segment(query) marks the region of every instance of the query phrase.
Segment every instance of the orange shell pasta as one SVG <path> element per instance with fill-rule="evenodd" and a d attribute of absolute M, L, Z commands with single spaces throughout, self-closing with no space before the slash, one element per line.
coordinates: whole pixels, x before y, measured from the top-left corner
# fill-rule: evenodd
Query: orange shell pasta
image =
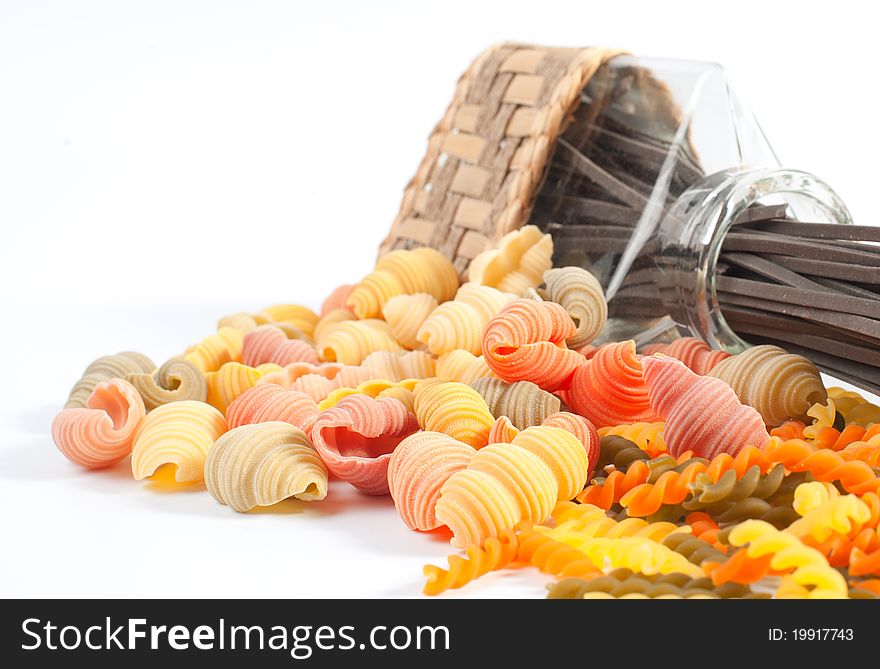
<path fill-rule="evenodd" d="M 451 475 L 442 488 L 435 508 L 436 518 L 453 532 L 452 544 L 459 548 L 473 544 L 482 545 L 489 537 L 496 537 L 523 521 L 540 522 L 548 518 L 558 497 L 558 485 L 552 471 L 542 459 L 527 449 L 513 444 L 492 444 L 478 451 L 466 468 Z"/>
<path fill-rule="evenodd" d="M 422 430 L 441 432 L 476 448 L 480 448 L 488 443 L 489 432 L 495 420 L 481 395 L 471 387 L 461 383 L 427 380 L 418 384 L 415 389 L 415 413 Z"/>
<path fill-rule="evenodd" d="M 324 301 L 321 307 L 320 316 L 324 317 L 330 312 L 339 309 L 346 309 L 346 303 L 350 294 L 355 287 L 353 284 L 342 284 L 333 290 Z"/>
<path fill-rule="evenodd" d="M 371 319 L 358 321 L 348 321 L 337 324 L 326 331 L 316 344 L 321 360 L 329 362 L 340 362 L 347 365 L 360 365 L 369 354 L 378 351 L 401 352 L 405 350 L 394 340 L 389 327 L 384 321 Z"/>
<path fill-rule="evenodd" d="M 365 277 L 351 292 L 346 304 L 360 319 L 376 318 L 381 315 L 384 304 L 391 298 L 397 295 L 420 293 L 426 293 L 435 297 L 439 303 L 452 299 L 459 285 L 458 275 L 452 263 L 442 254 L 430 247 L 423 247 L 411 250 L 400 249 L 388 252 L 379 259 L 373 272 Z"/>
<path fill-rule="evenodd" d="M 259 384 L 243 393 L 231 403 L 226 411 L 226 417 L 230 430 L 242 425 L 274 421 L 282 421 L 301 428 L 319 413 L 315 400 L 307 394 L 294 390 L 289 390 L 274 384 Z"/>
<path fill-rule="evenodd" d="M 155 364 L 145 355 L 134 352 L 122 352 L 117 354 L 100 357 L 90 363 L 69 393 L 65 408 L 83 408 L 87 406 L 87 401 L 97 384 L 115 378 L 125 378 L 128 373 L 149 373 L 155 369 Z"/>
<path fill-rule="evenodd" d="M 429 354 L 422 351 L 397 352 L 387 351 L 376 351 L 367 356 L 361 363 L 363 367 L 369 367 L 375 371 L 373 378 L 381 378 L 396 381 L 400 381 L 411 378 L 425 379 L 435 377 L 435 359 Z"/>
<path fill-rule="evenodd" d="M 405 524 L 411 529 L 425 531 L 434 529 L 442 525 L 435 515 L 435 508 L 442 486 L 451 475 L 466 468 L 477 452 L 474 448 L 442 433 L 425 431 L 419 431 L 402 440 L 391 456 L 387 472 L 389 489 L 396 508 Z"/>
<path fill-rule="evenodd" d="M 482 355 L 477 356 L 468 351 L 457 349 L 441 355 L 436 362 L 436 376 L 445 380 L 456 381 L 469 384 L 481 378 L 496 377 L 495 373 L 491 370 Z"/>
<path fill-rule="evenodd" d="M 681 337 L 667 344 L 652 344 L 644 347 L 642 352 L 646 355 L 660 353 L 678 359 L 694 372 L 701 375 L 707 374 L 718 364 L 732 355 L 728 351 L 714 350 L 707 344 L 701 340 L 693 337 Z"/>
<path fill-rule="evenodd" d="M 226 327 L 220 327 L 216 334 L 210 335 L 197 344 L 191 347 L 185 352 L 184 357 L 187 361 L 193 364 L 204 373 L 217 370 L 224 364 L 228 362 L 241 362 L 244 333 L 236 328 Z"/>
<path fill-rule="evenodd" d="M 417 337 L 418 332 L 428 317 L 438 306 L 437 299 L 432 295 L 425 293 L 397 295 L 389 299 L 383 306 L 382 313 L 391 330 L 393 336 L 397 342 L 407 349 L 418 349 L 422 344 Z"/>
<path fill-rule="evenodd" d="M 308 362 L 314 364 L 318 363 L 317 354 L 312 346 L 305 341 L 288 339 L 284 332 L 278 327 L 271 325 L 263 325 L 243 336 L 242 359 L 243 364 L 254 367 L 267 363 L 271 363 L 283 366 L 296 362 Z"/>
<path fill-rule="evenodd" d="M 458 349 L 462 349 L 477 355 L 481 354 L 481 343 L 483 331 L 491 319 L 507 304 L 513 300 L 514 296 L 490 287 L 467 283 L 460 287 L 454 299 L 438 306 L 423 322 L 417 332 L 417 343 L 424 343 L 429 351 L 436 356 Z"/>
<path fill-rule="evenodd" d="M 500 416 L 495 422 L 490 430 L 489 437 L 489 443 L 511 443 L 520 430 L 515 427 L 508 417 L 504 416 Z"/>
<path fill-rule="evenodd" d="M 597 427 L 603 427 L 636 422 L 652 422 L 658 419 L 651 405 L 648 389 L 645 383 L 642 368 L 635 350 L 635 343 L 631 340 L 617 343 L 611 343 L 601 346 L 590 359 L 574 373 L 569 391 L 562 397 L 576 412 L 586 417 Z"/>
<path fill-rule="evenodd" d="M 219 437 L 208 453 L 205 464 L 205 481 L 208 491 L 215 499 L 239 512 L 246 512 L 258 506 L 270 506 L 291 497 L 307 501 L 320 500 L 326 497 L 328 485 L 327 470 L 303 431 L 285 422 L 267 422 L 253 425 L 246 425 L 233 429 Z"/>
<path fill-rule="evenodd" d="M 544 273 L 552 267 L 553 242 L 551 235 L 542 233 L 536 226 L 526 225 L 505 235 L 500 241 L 497 248 L 484 251 L 475 257 L 470 263 L 468 277 L 471 282 L 492 287 L 517 295 L 522 295 L 530 288 L 535 288 L 542 282 Z"/>
<path fill-rule="evenodd" d="M 792 354 L 777 346 L 762 345 L 750 348 L 721 362 L 710 371 L 708 375 L 721 379 L 732 388 L 741 402 L 756 409 L 762 416 L 767 425 L 778 426 L 787 419 L 804 417 L 811 406 L 817 403 L 825 404 L 827 393 L 816 366 L 803 356 Z"/>
<path fill-rule="evenodd" d="M 349 483 L 363 493 L 373 495 L 383 495 L 389 492 L 387 471 L 392 452 L 403 439 L 418 430 L 417 420 L 398 400 L 391 398 L 382 398 L 375 400 L 365 395 L 352 395 L 341 400 L 338 405 L 322 411 L 308 428 L 313 445 L 330 472 Z"/>
<path fill-rule="evenodd" d="M 57 447 L 70 461 L 88 469 L 97 469 L 110 466 L 122 460 L 130 453 L 135 432 L 146 411 L 140 395 L 132 385 L 121 379 L 112 379 L 97 384 L 88 399 L 85 408 L 63 409 L 55 418 L 52 425 L 52 436 Z"/>
<path fill-rule="evenodd" d="M 498 377 L 506 381 L 530 381 L 542 388 L 552 392 L 567 387 L 576 369 L 586 362 L 583 356 L 566 348 L 565 341 L 576 332 L 574 323 L 563 307 L 551 302 L 540 302 L 528 299 L 519 299 L 505 306 L 498 315 L 489 322 L 483 336 L 482 348 L 487 364 Z"/>
<path fill-rule="evenodd" d="M 720 379 L 697 375 L 676 359 L 657 354 L 642 358 L 645 381 L 649 390 L 653 408 L 665 423 L 664 436 L 668 451 L 675 457 L 690 449 L 697 456 L 710 459 L 722 453 L 734 455 L 747 446 L 763 448 L 769 443 L 770 437 L 758 412 L 741 404 L 732 389 Z"/>
<path fill-rule="evenodd" d="M 227 430 L 227 423 L 223 414 L 209 404 L 196 401 L 181 401 L 163 405 L 150 412 L 140 423 L 134 438 L 131 463 L 133 476 L 138 480 L 153 476 L 161 468 L 167 465 L 175 467 L 175 480 L 180 483 L 199 482 L 203 480 L 205 459 L 214 442 Z"/>

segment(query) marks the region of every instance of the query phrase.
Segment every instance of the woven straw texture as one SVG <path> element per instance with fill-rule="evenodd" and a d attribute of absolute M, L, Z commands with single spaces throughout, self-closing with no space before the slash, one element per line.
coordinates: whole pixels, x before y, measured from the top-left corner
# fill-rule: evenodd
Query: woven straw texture
<path fill-rule="evenodd" d="M 401 208 L 387 238 L 381 245 L 380 254 L 394 249 L 432 246 L 451 259 L 463 275 L 471 259 L 507 233 L 525 224 L 558 135 L 565 129 L 570 113 L 578 103 L 580 91 L 602 64 L 622 51 L 602 48 L 549 48 L 507 43 L 490 48 L 477 58 L 459 80 L 452 103 L 430 136 L 427 153 L 416 174 L 406 188 Z"/>

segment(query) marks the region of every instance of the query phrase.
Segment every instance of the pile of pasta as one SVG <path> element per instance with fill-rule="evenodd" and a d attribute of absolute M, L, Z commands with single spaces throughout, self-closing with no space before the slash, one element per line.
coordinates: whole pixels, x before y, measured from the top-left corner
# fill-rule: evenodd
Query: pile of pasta
<path fill-rule="evenodd" d="M 132 477 L 203 486 L 216 501 L 241 514 L 291 498 L 320 504 L 337 478 L 367 495 L 389 495 L 402 522 L 414 532 L 445 533 L 455 550 L 444 566 L 426 565 L 426 595 L 460 587 L 492 571 L 535 568 L 553 577 L 550 598 L 623 598 L 880 597 L 880 409 L 856 393 L 825 387 L 814 364 L 774 346 L 758 346 L 732 357 L 690 337 L 652 344 L 638 351 L 634 341 L 599 341 L 609 312 L 600 285 L 590 272 L 578 267 L 552 267 L 552 238 L 527 225 L 473 261 L 465 283 L 445 256 L 430 248 L 391 251 L 359 283 L 337 287 L 318 311 L 287 303 L 221 318 L 216 331 L 158 366 L 141 353 L 125 352 L 100 358 L 87 367 L 51 427 L 56 446 L 74 464 L 98 471 L 130 458 Z"/>

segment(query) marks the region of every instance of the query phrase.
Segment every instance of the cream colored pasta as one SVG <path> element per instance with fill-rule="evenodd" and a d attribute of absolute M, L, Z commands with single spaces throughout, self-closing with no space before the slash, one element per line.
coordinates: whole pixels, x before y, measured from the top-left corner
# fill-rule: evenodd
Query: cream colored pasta
<path fill-rule="evenodd" d="M 543 297 L 559 304 L 569 313 L 578 328 L 576 334 L 565 341 L 570 348 L 579 348 L 592 342 L 603 329 L 607 318 L 607 303 L 601 286 L 593 274 L 583 268 L 572 266 L 547 270 L 543 276 L 545 287 L 542 293 Z"/>
<path fill-rule="evenodd" d="M 504 235 L 497 247 L 483 252 L 473 259 L 470 265 L 468 277 L 471 282 L 494 287 L 519 296 L 524 294 L 529 288 L 535 288 L 542 282 L 544 273 L 552 267 L 553 242 L 550 235 L 542 233 L 536 226 L 528 225 Z"/>
<path fill-rule="evenodd" d="M 115 378 L 125 378 L 128 373 L 150 372 L 155 368 L 155 364 L 145 355 L 134 352 L 123 352 L 113 355 L 103 356 L 93 361 L 85 370 L 70 392 L 64 408 L 83 408 L 87 406 L 88 398 L 99 383 Z"/>
<path fill-rule="evenodd" d="M 458 349 L 444 354 L 438 357 L 436 364 L 436 376 L 442 379 L 464 383 L 472 383 L 478 379 L 487 377 L 496 378 L 495 374 L 489 367 L 482 355 L 477 356 L 468 351 Z"/>
<path fill-rule="evenodd" d="M 496 378 L 481 378 L 469 384 L 484 398 L 495 419 L 504 416 L 509 418 L 514 426 L 520 430 L 540 424 L 550 415 L 559 411 L 561 406 L 559 398 L 528 381 L 508 383 Z"/>
<path fill-rule="evenodd" d="M 208 453 L 205 463 L 205 483 L 210 494 L 218 501 L 240 512 L 246 512 L 258 506 L 270 506 L 291 497 L 309 501 L 323 499 L 327 494 L 328 472 L 308 438 L 302 430 L 287 423 L 275 421 L 241 426 L 221 435 Z"/>
<path fill-rule="evenodd" d="M 382 308 L 383 317 L 390 327 L 393 335 L 397 342 L 408 349 L 417 349 L 422 345 L 417 336 L 421 326 L 438 305 L 437 299 L 432 295 L 425 293 L 417 293 L 410 295 L 397 295 L 389 299 Z"/>
<path fill-rule="evenodd" d="M 493 288 L 473 283 L 467 283 L 460 287 L 454 299 L 439 306 L 431 313 L 418 330 L 417 337 L 419 342 L 424 343 L 432 354 L 439 355 L 458 349 L 466 350 L 476 355 L 481 354 L 481 342 L 484 329 L 491 319 L 507 304 L 516 297 Z"/>
<path fill-rule="evenodd" d="M 397 352 L 389 351 L 376 351 L 367 356 L 361 363 L 362 367 L 368 367 L 375 371 L 373 378 L 381 378 L 395 381 L 399 381 L 409 378 L 430 378 L 436 375 L 435 360 L 429 353 L 422 351 Z"/>
<path fill-rule="evenodd" d="M 157 407 L 170 402 L 186 400 L 206 401 L 207 395 L 207 384 L 204 374 L 193 364 L 180 357 L 170 359 L 161 367 L 153 373 L 131 373 L 126 375 L 126 380 L 136 388 L 143 400 L 147 411 L 151 411 Z"/>

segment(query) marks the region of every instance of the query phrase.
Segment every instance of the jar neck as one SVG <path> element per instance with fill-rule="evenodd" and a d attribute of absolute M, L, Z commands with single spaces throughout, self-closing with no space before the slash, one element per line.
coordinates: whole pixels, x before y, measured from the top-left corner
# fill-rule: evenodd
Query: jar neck
<path fill-rule="evenodd" d="M 716 273 L 723 240 L 737 219 L 753 204 L 786 204 L 794 217 L 802 221 L 847 224 L 853 223 L 846 206 L 830 187 L 813 175 L 793 170 L 739 168 L 715 173 L 688 190 L 679 197 L 661 222 L 658 230 L 660 243 L 657 261 L 661 296 L 670 314 L 682 334 L 700 338 L 715 348 L 737 353 L 749 346 L 726 323 L 718 303 L 716 291 Z"/>

